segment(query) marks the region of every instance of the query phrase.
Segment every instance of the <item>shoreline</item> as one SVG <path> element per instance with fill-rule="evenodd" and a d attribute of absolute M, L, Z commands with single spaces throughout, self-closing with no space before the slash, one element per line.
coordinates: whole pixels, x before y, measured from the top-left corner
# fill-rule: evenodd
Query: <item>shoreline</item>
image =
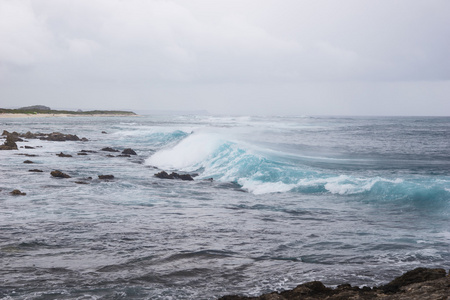
<path fill-rule="evenodd" d="M 131 114 L 59 114 L 39 113 L 35 114 L 15 113 L 0 113 L 0 118 L 41 118 L 62 117 L 137 117 L 141 115 Z"/>

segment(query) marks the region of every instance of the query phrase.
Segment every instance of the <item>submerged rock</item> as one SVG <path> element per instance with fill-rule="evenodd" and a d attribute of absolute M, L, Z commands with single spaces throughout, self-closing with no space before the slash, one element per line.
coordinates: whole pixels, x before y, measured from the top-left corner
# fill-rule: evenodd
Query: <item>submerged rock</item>
<path fill-rule="evenodd" d="M 38 169 L 31 169 L 27 171 L 31 172 L 44 172 L 42 170 Z"/>
<path fill-rule="evenodd" d="M 33 164 L 34 162 L 29 160 L 25 160 L 23 163 L 29 164 Z"/>
<path fill-rule="evenodd" d="M 85 152 L 80 152 L 78 153 L 76 154 L 78 155 L 89 155 Z"/>
<path fill-rule="evenodd" d="M 25 146 L 25 149 L 35 149 L 35 147 L 29 146 Z"/>
<path fill-rule="evenodd" d="M 72 157 L 72 155 L 66 154 L 65 154 L 62 152 L 58 153 L 60 154 L 56 154 L 57 156 L 62 157 Z"/>
<path fill-rule="evenodd" d="M 101 151 L 112 152 L 121 152 L 118 150 L 114 149 L 110 147 L 104 147 L 106 148 L 102 148 Z"/>
<path fill-rule="evenodd" d="M 180 174 L 173 172 L 170 174 L 164 171 L 163 171 L 153 175 L 156 177 L 163 179 L 177 179 L 190 181 L 194 180 L 190 174 Z"/>
<path fill-rule="evenodd" d="M 69 175 L 62 172 L 58 170 L 55 170 L 50 173 L 53 177 L 62 178 L 71 178 L 71 176 L 69 176 Z"/>
<path fill-rule="evenodd" d="M 98 175 L 98 178 L 104 180 L 110 180 L 115 178 L 114 175 Z"/>
<path fill-rule="evenodd" d="M 11 192 L 10 193 L 10 194 L 15 196 L 20 195 L 26 195 L 26 193 L 19 191 L 21 190 L 16 189 Z"/>
<path fill-rule="evenodd" d="M 130 148 L 127 148 L 123 150 L 122 153 L 122 154 L 127 155 L 137 155 L 137 154 L 134 150 Z"/>

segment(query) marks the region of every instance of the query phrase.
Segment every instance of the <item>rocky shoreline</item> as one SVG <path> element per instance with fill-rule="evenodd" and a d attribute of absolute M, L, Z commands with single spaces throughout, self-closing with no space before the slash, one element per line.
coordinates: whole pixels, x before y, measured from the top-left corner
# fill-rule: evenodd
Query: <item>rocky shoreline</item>
<path fill-rule="evenodd" d="M 255 297 L 250 297 L 235 295 L 229 295 L 219 298 L 219 300 L 314 300 L 318 299 L 331 300 L 358 299 L 367 300 L 372 299 L 395 300 L 446 300 L 450 299 L 450 275 L 443 269 L 416 268 L 416 269 L 409 271 L 385 285 L 378 287 L 354 287 L 349 284 L 343 284 L 334 288 L 326 287 L 321 281 L 314 281 L 302 284 L 293 289 L 280 292 L 274 292 Z"/>

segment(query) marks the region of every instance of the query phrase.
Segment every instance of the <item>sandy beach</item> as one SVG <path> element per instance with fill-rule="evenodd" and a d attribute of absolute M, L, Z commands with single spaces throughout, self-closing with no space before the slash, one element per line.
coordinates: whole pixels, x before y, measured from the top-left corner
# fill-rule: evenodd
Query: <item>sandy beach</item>
<path fill-rule="evenodd" d="M 123 114 L 47 114 L 43 113 L 35 114 L 25 114 L 17 113 L 19 114 L 11 113 L 2 113 L 4 114 L 0 114 L 0 118 L 39 118 L 60 117 L 117 117 L 128 116 L 126 117 L 133 116 L 137 116 L 139 115 Z"/>

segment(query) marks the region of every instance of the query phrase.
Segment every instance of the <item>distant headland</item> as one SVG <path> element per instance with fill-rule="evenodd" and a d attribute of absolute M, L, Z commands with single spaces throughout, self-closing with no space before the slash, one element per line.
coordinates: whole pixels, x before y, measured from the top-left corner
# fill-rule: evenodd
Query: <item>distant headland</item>
<path fill-rule="evenodd" d="M 131 111 L 107 110 L 95 110 L 85 111 L 79 110 L 75 111 L 69 110 L 54 110 L 47 106 L 41 105 L 35 105 L 31 106 L 22 107 L 17 109 L 8 109 L 0 108 L 0 117 L 40 117 L 63 116 L 136 116 L 137 114 Z"/>

